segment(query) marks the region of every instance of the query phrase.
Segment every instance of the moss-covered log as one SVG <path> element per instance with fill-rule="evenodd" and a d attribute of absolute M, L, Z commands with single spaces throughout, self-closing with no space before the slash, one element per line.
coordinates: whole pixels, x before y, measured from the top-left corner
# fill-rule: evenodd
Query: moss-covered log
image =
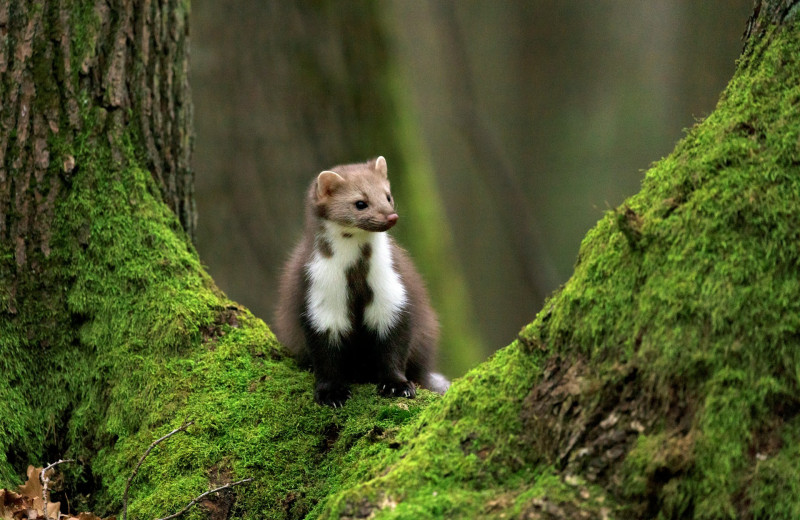
<path fill-rule="evenodd" d="M 67 472 L 72 501 L 101 513 L 118 512 L 127 477 L 149 442 L 191 418 L 195 425 L 161 445 L 147 459 L 131 489 L 131 517 L 161 517 L 212 486 L 250 476 L 256 481 L 191 512 L 190 516 L 222 518 L 436 518 L 795 518 L 800 516 L 800 401 L 800 31 L 797 2 L 763 2 L 751 22 L 747 49 L 714 114 L 691 129 L 673 153 L 648 171 L 641 192 L 609 214 L 584 239 L 574 275 L 514 343 L 458 381 L 442 399 L 424 391 L 414 400 L 386 400 L 363 385 L 341 411 L 314 405 L 311 378 L 282 354 L 266 326 L 244 309 L 226 300 L 202 269 L 186 229 L 186 205 L 176 204 L 163 172 L 182 172 L 185 200 L 191 200 L 188 168 L 162 166 L 188 152 L 187 102 L 177 85 L 185 84 L 185 3 L 176 1 L 99 3 L 66 1 L 0 4 L 2 91 L 0 185 L 0 457 L 0 485 L 17 483 L 26 465 L 74 455 L 84 464 Z M 153 124 L 172 131 L 173 139 L 159 142 Z M 152 72 L 140 68 L 149 52 L 155 52 Z M 141 100 L 160 91 L 158 103 Z"/>

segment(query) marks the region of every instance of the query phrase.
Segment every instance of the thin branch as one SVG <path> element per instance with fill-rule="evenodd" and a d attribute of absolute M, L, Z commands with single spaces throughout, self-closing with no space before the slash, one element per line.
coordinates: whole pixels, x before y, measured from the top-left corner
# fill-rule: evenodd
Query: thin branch
<path fill-rule="evenodd" d="M 48 486 L 50 479 L 46 476 L 46 472 L 52 469 L 56 466 L 63 463 L 77 462 L 73 459 L 65 459 L 53 463 L 42 469 L 39 476 L 42 484 L 43 485 L 42 492 L 44 506 L 43 507 L 43 512 L 46 520 L 50 520 L 49 519 L 47 511 L 48 505 Z"/>
<path fill-rule="evenodd" d="M 179 427 L 151 443 L 151 444 L 139 460 L 127 482 L 123 497 L 123 512 L 122 519 L 127 520 L 127 510 L 129 489 L 134 478 L 146 458 L 155 446 L 179 432 L 184 431 L 195 422 L 191 421 L 186 421 Z"/>
<path fill-rule="evenodd" d="M 176 518 L 189 510 L 194 505 L 200 502 L 202 499 L 211 494 L 219 492 L 232 487 L 253 481 L 253 478 L 248 478 L 225 485 L 201 494 L 188 503 L 186 507 L 180 511 L 169 516 L 158 519 L 159 520 L 170 520 Z"/>

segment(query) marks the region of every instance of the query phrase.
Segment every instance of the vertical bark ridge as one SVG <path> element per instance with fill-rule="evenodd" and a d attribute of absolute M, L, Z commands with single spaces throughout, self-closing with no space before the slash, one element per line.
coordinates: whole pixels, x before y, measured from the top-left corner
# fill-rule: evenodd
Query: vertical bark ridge
<path fill-rule="evenodd" d="M 95 145 L 111 146 L 114 159 L 125 160 L 121 137 L 128 130 L 141 141 L 134 143 L 136 159 L 153 175 L 166 202 L 177 215 L 188 236 L 194 241 L 196 222 L 192 172 L 190 167 L 192 110 L 188 80 L 188 12 L 181 0 L 121 0 L 110 6 L 100 0 L 79 5 L 62 0 L 36 3 L 4 2 L 0 9 L 0 74 L 0 241 L 13 243 L 15 264 L 36 269 L 38 255 L 49 256 L 53 205 L 65 179 L 77 165 L 69 147 L 82 127 L 82 117 L 93 110 L 109 140 Z"/>
<path fill-rule="evenodd" d="M 782 25 L 798 14 L 800 7 L 800 2 L 797 0 L 755 0 L 754 4 L 753 11 L 748 21 L 743 35 L 744 45 L 743 55 L 747 56 L 754 51 L 754 46 L 761 43 L 765 34 L 770 26 L 778 25 Z"/>
<path fill-rule="evenodd" d="M 3 83 L 0 124 L 0 240 L 13 243 L 15 261 L 18 266 L 27 264 L 32 248 L 49 252 L 47 233 L 37 233 L 38 227 L 50 212 L 45 206 L 47 200 L 45 176 L 49 163 L 47 140 L 50 125 L 45 120 L 53 117 L 51 106 L 37 97 L 37 88 L 41 91 L 50 90 L 44 85 L 37 87 L 34 76 L 38 69 L 42 70 L 47 67 L 46 60 L 53 56 L 46 46 L 37 45 L 42 28 L 43 10 L 24 5 L 4 6 L 1 18 L 4 26 L 5 40 L 2 69 Z"/>

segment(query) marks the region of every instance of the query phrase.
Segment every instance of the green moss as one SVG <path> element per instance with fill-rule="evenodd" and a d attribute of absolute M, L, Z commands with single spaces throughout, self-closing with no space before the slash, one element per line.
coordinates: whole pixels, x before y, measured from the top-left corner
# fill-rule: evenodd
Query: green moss
<path fill-rule="evenodd" d="M 71 76 L 70 81 L 77 85 L 82 65 L 92 57 L 96 51 L 95 46 L 100 20 L 93 2 L 83 1 L 76 1 L 69 7 L 69 26 L 72 31 L 70 38 L 70 62 Z"/>
<path fill-rule="evenodd" d="M 776 518 L 798 518 L 800 514 L 800 484 L 797 477 L 797 462 L 800 458 L 800 445 L 797 441 L 800 436 L 800 421 L 795 419 L 783 429 L 780 438 L 774 437 L 775 445 L 763 444 L 756 456 L 756 463 L 751 475 L 747 493 L 753 518 L 759 519 Z M 777 453 L 773 451 L 779 444 L 783 445 Z"/>
<path fill-rule="evenodd" d="M 157 515 L 177 509 L 191 497 L 205 490 L 218 474 L 239 478 L 252 476 L 257 480 L 240 493 L 235 516 L 249 518 L 280 518 L 301 516 L 327 493 L 352 446 L 357 444 L 366 449 L 375 449 L 376 443 L 388 444 L 400 418 L 401 425 L 433 397 L 426 392 L 416 401 L 394 402 L 377 398 L 371 385 L 358 387 L 343 410 L 322 409 L 312 401 L 312 375 L 300 372 L 287 360 L 275 357 L 275 353 L 264 340 L 271 337 L 263 323 L 253 317 L 244 317 L 238 328 L 229 330 L 201 355 L 166 363 L 152 375 L 157 384 L 150 395 L 141 396 L 151 402 L 151 414 L 139 432 L 102 451 L 98 458 L 98 472 L 115 476 L 107 488 L 109 502 L 117 502 L 128 475 L 118 468 L 131 466 L 158 431 L 167 432 L 188 417 L 196 421 L 186 435 L 174 438 L 147 462 L 135 487 L 135 499 L 130 512 L 137 517 Z M 408 418 L 403 419 L 386 410 L 408 405 Z"/>
<path fill-rule="evenodd" d="M 769 46 L 756 51 L 761 60 L 742 63 L 714 113 L 691 130 L 671 156 L 659 162 L 647 173 L 641 192 L 624 203 L 632 215 L 608 214 L 584 240 L 573 279 L 545 305 L 547 309 L 524 333 L 567 355 L 578 349 L 602 374 L 618 363 L 632 363 L 659 394 L 666 397 L 675 388 L 684 388 L 683 401 L 697 411 L 692 428 L 692 470 L 675 477 L 683 480 L 647 491 L 661 493 L 666 517 L 733 518 L 746 506 L 740 495 L 756 484 L 745 477 L 754 463 L 750 452 L 762 425 L 794 411 L 800 371 L 800 287 L 797 283 L 800 249 L 800 75 L 797 61 L 800 51 L 796 30 L 777 30 Z M 658 444 L 639 444 L 629 462 L 632 490 L 652 480 L 649 474 L 659 459 Z M 776 511 L 796 499 L 776 492 Z M 632 219 L 638 233 L 632 245 Z"/>
<path fill-rule="evenodd" d="M 69 471 L 94 494 L 89 505 L 99 513 L 117 513 L 130 471 L 151 441 L 191 418 L 195 425 L 156 448 L 142 467 L 131 491 L 131 517 L 164 516 L 216 483 L 252 476 L 255 481 L 237 492 L 233 518 L 281 518 L 360 516 L 387 518 L 497 518 L 576 514 L 691 518 L 733 518 L 745 512 L 756 518 L 794 518 L 798 513 L 800 338 L 800 112 L 800 45 L 796 31 L 777 30 L 766 46 L 742 63 L 714 114 L 691 130 L 675 151 L 648 171 L 641 192 L 602 220 L 583 242 L 573 278 L 546 305 L 517 341 L 456 382 L 443 398 L 422 391 L 416 400 L 382 400 L 370 386 L 358 386 L 344 409 L 334 410 L 313 404 L 312 377 L 284 356 L 264 323 L 226 299 L 212 284 L 174 215 L 167 209 L 150 174 L 142 168 L 134 129 L 127 129 L 113 144 L 99 137 L 114 120 L 95 109 L 82 112 L 84 131 L 69 142 L 52 142 L 55 165 L 71 154 L 77 166 L 56 209 L 50 253 L 36 252 L 37 275 L 18 277 L 12 245 L 0 248 L 0 276 L 20 283 L 13 291 L 0 288 L 0 370 L 15 375 L 0 382 L 0 478 L 5 486 L 17 481 L 25 465 L 74 455 L 86 465 Z M 628 373 L 650 406 L 644 431 L 609 475 L 593 481 L 547 450 L 558 443 L 532 440 L 525 418 L 552 359 L 584 369 L 579 391 L 564 399 L 564 418 L 574 409 L 601 409 Z"/>
<path fill-rule="evenodd" d="M 518 402 L 497 400 L 493 396 L 524 395 L 527 378 L 537 370 L 535 362 L 516 348 L 508 348 L 495 355 L 482 370 L 472 372 L 455 382 L 444 398 L 426 409 L 397 435 L 393 449 L 366 453 L 353 452 L 355 466 L 347 469 L 341 492 L 328 499 L 318 510 L 322 518 L 336 518 L 365 508 L 376 513 L 381 518 L 461 517 L 480 508 L 500 484 L 530 476 L 529 470 L 520 456 Z"/>
<path fill-rule="evenodd" d="M 390 449 L 360 451 L 358 445 L 348 457 L 353 459 L 355 465 L 343 467 L 345 476 L 338 492 L 334 492 L 311 513 L 313 518 L 367 517 L 394 519 L 443 518 L 511 518 L 533 516 L 546 510 L 565 511 L 568 518 L 579 510 L 598 513 L 609 505 L 603 491 L 574 479 L 568 484 L 563 481 L 552 466 L 536 464 L 537 458 L 525 444 L 520 409 L 522 399 L 527 395 L 531 378 L 535 378 L 540 371 L 537 356 L 530 356 L 517 343 L 496 354 L 485 364 L 454 383 L 442 400 L 433 403 L 399 431 Z"/>

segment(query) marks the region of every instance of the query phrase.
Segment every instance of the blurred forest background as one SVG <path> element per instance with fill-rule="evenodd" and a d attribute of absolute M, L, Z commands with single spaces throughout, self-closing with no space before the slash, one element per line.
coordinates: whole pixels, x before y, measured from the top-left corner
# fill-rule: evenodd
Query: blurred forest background
<path fill-rule="evenodd" d="M 636 192 L 647 166 L 670 152 L 687 127 L 711 112 L 733 71 L 752 0 L 549 1 L 429 1 L 389 0 L 288 2 L 255 0 L 192 1 L 192 81 L 196 135 L 194 161 L 199 219 L 197 242 L 201 257 L 220 288 L 269 323 L 280 269 L 302 228 L 303 196 L 308 183 L 323 168 L 385 155 L 401 220 L 392 233 L 410 251 L 426 279 L 442 323 L 441 370 L 456 377 L 507 343 L 540 310 L 545 297 L 570 277 L 582 237 L 605 212 Z"/>

